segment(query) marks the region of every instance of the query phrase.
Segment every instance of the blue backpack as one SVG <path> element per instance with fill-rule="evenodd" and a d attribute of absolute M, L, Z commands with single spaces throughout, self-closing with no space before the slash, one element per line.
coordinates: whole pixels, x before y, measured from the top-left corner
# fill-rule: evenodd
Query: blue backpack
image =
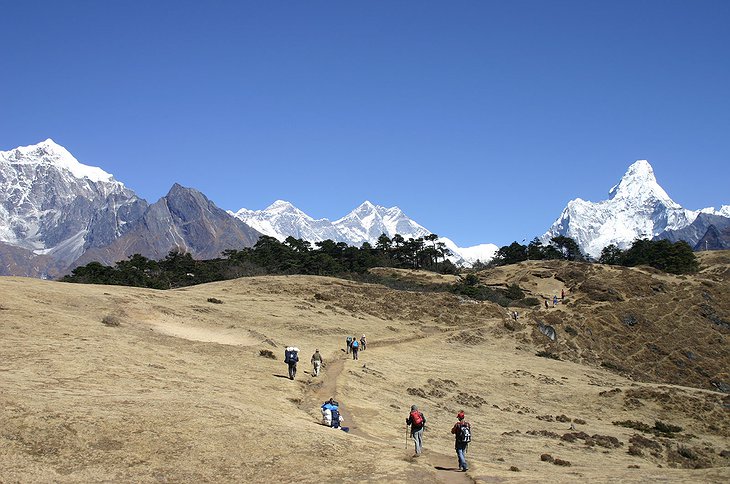
<path fill-rule="evenodd" d="M 355 349 L 357 349 L 359 346 L 359 344 L 357 340 L 353 340 L 352 344 L 352 348 Z"/>

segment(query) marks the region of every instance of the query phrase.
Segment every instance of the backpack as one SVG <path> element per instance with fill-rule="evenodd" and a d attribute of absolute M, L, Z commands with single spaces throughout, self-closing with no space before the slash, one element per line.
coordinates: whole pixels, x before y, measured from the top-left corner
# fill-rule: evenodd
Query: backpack
<path fill-rule="evenodd" d="M 355 349 L 359 347 L 359 344 L 357 340 L 353 340 L 352 344 L 352 348 L 356 348 Z"/>
<path fill-rule="evenodd" d="M 285 352 L 285 363 L 294 363 L 298 362 L 298 356 L 296 351 L 290 350 Z"/>
<path fill-rule="evenodd" d="M 423 424 L 423 417 L 421 413 L 417 411 L 412 411 L 410 415 L 412 426 L 417 427 L 421 427 Z"/>
<path fill-rule="evenodd" d="M 460 425 L 460 426 L 459 430 L 457 434 L 457 438 L 458 442 L 463 443 L 470 443 L 471 441 L 471 434 L 470 427 L 467 425 Z"/>

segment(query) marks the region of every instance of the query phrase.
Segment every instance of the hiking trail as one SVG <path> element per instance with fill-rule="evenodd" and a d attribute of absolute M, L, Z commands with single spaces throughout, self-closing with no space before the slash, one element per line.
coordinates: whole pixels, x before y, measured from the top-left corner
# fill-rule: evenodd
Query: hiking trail
<path fill-rule="evenodd" d="M 393 448 L 393 459 L 404 459 L 405 451 L 406 460 L 414 465 L 423 462 L 434 472 L 438 481 L 447 484 L 474 483 L 468 472 L 459 472 L 455 451 L 452 455 L 447 455 L 425 448 L 420 458 L 412 457 L 413 451 L 412 439 L 408 439 L 409 446 L 407 451 L 390 441 L 367 433 L 358 426 L 357 419 L 350 410 L 346 402 L 341 402 L 340 413 L 343 418 L 344 426 L 349 427 L 349 434 Z M 337 392 L 339 379 L 345 366 L 345 361 L 349 359 L 350 355 L 342 353 L 328 359 L 328 363 L 320 373 L 319 377 L 313 378 L 304 396 L 300 408 L 311 415 L 313 408 L 318 412 L 322 403 L 332 397 L 339 401 Z M 395 345 L 407 342 L 415 338 L 408 338 L 399 342 L 391 340 L 387 342 L 387 346 Z"/>

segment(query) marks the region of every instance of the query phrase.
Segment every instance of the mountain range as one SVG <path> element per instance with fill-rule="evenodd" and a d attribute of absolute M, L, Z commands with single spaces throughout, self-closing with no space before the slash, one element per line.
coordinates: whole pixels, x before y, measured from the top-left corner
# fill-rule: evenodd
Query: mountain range
<path fill-rule="evenodd" d="M 240 209 L 236 212 L 222 210 L 199 191 L 176 184 L 157 202 L 150 204 L 102 169 L 82 164 L 63 147 L 49 139 L 38 144 L 0 152 L 0 275 L 54 277 L 67 273 L 75 267 L 93 261 L 110 264 L 136 253 L 158 260 L 174 249 L 187 252 L 196 258 L 215 258 L 225 250 L 252 246 L 262 234 L 284 240 L 289 236 L 315 242 L 329 239 L 360 247 L 365 241 L 374 246 L 382 233 L 391 238 L 398 233 L 406 239 L 422 237 L 432 232 L 410 218 L 398 207 L 387 208 L 366 201 L 345 216 L 334 221 L 313 218 L 286 201 L 278 200 L 263 210 Z M 638 237 L 686 240 L 697 250 L 730 248 L 730 206 L 693 211 L 682 207 L 671 199 L 657 182 L 650 164 L 642 159 L 631 165 L 618 184 L 610 190 L 608 200 L 593 202 L 577 199 L 570 201 L 558 219 L 541 238 L 545 241 L 559 234 L 574 238 L 583 251 L 594 257 L 609 243 L 625 249 Z M 491 260 L 498 249 L 493 243 L 461 248 L 445 236 L 440 241 L 452 252 L 451 261 L 464 265 Z"/>
<path fill-rule="evenodd" d="M 314 219 L 290 203 L 282 200 L 278 200 L 263 210 L 251 210 L 243 208 L 237 211 L 229 213 L 265 235 L 284 241 L 289 236 L 315 242 L 323 241 L 328 239 L 358 247 L 366 242 L 375 246 L 379 237 L 384 234 L 391 238 L 397 234 L 401 235 L 404 239 L 424 237 L 432 232 L 411 219 L 398 207 L 387 208 L 366 201 L 342 218 L 332 221 L 325 219 Z M 440 237 L 437 241 L 443 243 L 452 254 L 450 259 L 457 264 L 472 264 L 478 260 L 485 262 L 491 260 L 498 249 L 495 244 L 483 244 L 471 247 L 462 248 L 446 237 Z"/>

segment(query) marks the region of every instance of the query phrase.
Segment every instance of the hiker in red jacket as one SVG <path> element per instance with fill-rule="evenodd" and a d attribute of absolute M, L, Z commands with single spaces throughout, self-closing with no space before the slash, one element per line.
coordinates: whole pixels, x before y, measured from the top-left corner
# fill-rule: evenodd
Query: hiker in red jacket
<path fill-rule="evenodd" d="M 455 435 L 455 448 L 459 464 L 459 469 L 464 472 L 468 470 L 468 464 L 465 458 L 465 455 L 467 451 L 469 442 L 471 441 L 471 428 L 469 423 L 465 421 L 465 416 L 462 409 L 457 415 L 458 422 L 452 427 L 451 433 Z"/>
<path fill-rule="evenodd" d="M 424 415 L 418 409 L 416 405 L 412 405 L 410 414 L 405 423 L 410 427 L 410 431 L 411 437 L 414 441 L 415 445 L 415 453 L 414 457 L 418 457 L 422 454 L 423 438 L 423 433 L 426 422 Z"/>

